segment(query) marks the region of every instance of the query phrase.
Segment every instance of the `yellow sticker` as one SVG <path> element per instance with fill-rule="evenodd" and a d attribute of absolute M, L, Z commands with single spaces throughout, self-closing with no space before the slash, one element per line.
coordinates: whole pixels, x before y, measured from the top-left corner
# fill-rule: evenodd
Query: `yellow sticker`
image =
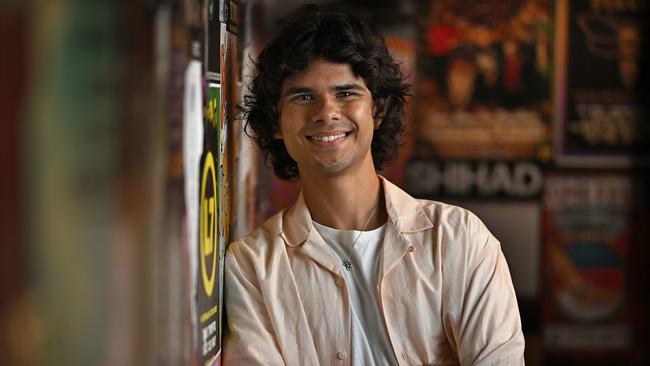
<path fill-rule="evenodd" d="M 209 297 L 213 294 L 216 274 L 216 266 L 218 255 L 217 239 L 218 237 L 216 233 L 217 225 L 217 184 L 214 158 L 212 153 L 208 151 L 204 163 L 201 182 L 200 211 L 200 217 L 199 246 L 201 271 L 204 289 L 207 296 Z M 212 190 L 210 193 L 205 190 L 209 183 Z M 207 271 L 211 266 L 211 272 Z"/>

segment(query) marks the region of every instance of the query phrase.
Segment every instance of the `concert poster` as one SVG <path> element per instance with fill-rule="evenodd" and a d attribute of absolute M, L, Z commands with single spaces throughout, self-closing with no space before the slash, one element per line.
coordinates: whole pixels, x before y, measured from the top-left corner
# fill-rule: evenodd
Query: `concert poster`
<path fill-rule="evenodd" d="M 648 157 L 648 143 L 650 139 L 650 126 L 648 119 L 649 92 L 642 87 L 642 73 L 646 72 L 642 60 L 644 49 L 642 45 L 647 42 L 648 26 L 645 21 L 650 13 L 650 1 L 557 1 L 556 14 L 556 61 L 557 67 L 555 85 L 555 154 L 558 165 L 565 166 L 623 167 L 646 162 Z"/>
<path fill-rule="evenodd" d="M 201 365 L 211 365 L 218 361 L 220 356 L 221 340 L 223 273 L 223 243 L 224 237 L 220 223 L 222 209 L 221 148 L 221 88 L 220 84 L 209 82 L 206 89 L 203 111 L 203 148 L 199 171 L 198 208 L 199 212 L 198 235 L 198 250 L 194 251 L 198 255 L 197 262 L 195 288 L 196 304 L 196 315 L 195 336 L 198 343 L 198 356 Z"/>
<path fill-rule="evenodd" d="M 547 178 L 543 203 L 543 265 L 542 328 L 543 346 L 546 353 L 567 356 L 572 354 L 585 356 L 606 353 L 612 354 L 625 353 L 632 349 L 635 341 L 632 322 L 635 318 L 633 304 L 639 293 L 632 290 L 636 276 L 630 275 L 638 266 L 633 253 L 639 253 L 639 242 L 642 223 L 639 219 L 642 212 L 641 185 L 637 180 L 623 174 L 597 172 L 590 174 L 582 172 L 578 174 L 551 172 Z"/>
<path fill-rule="evenodd" d="M 419 17 L 416 96 L 416 156 L 424 158 L 447 159 L 489 159 L 546 161 L 550 159 L 550 77 L 552 68 L 550 50 L 552 27 L 552 3 L 548 1 L 434 1 L 424 2 Z"/>

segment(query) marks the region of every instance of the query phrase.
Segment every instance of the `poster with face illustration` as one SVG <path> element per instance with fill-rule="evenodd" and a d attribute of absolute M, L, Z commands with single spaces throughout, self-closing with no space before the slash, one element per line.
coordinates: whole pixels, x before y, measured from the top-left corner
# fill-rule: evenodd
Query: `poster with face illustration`
<path fill-rule="evenodd" d="M 555 146 L 557 163 L 563 166 L 624 166 L 647 159 L 650 139 L 650 125 L 647 120 L 648 91 L 642 88 L 643 73 L 648 73 L 642 66 L 644 53 L 642 46 L 647 29 L 643 21 L 650 12 L 650 1 L 559 1 L 557 5 L 556 60 L 555 105 L 556 135 Z"/>
<path fill-rule="evenodd" d="M 419 157 L 442 159 L 467 159 L 546 160 L 550 159 L 549 138 L 549 85 L 551 68 L 550 45 L 552 6 L 550 1 L 531 0 L 523 1 L 436 1 L 426 2 L 421 10 L 417 61 L 418 80 L 416 84 L 416 153 Z"/>

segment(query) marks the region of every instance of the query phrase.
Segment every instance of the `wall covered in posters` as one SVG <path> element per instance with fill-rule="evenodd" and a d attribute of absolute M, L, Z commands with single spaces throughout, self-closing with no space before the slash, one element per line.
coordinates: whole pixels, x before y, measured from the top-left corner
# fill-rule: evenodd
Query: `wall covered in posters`
<path fill-rule="evenodd" d="M 222 332 L 223 302 L 223 270 L 225 249 L 229 240 L 229 233 L 232 217 L 232 191 L 234 163 L 232 152 L 236 143 L 232 137 L 232 129 L 233 119 L 232 106 L 237 104 L 238 93 L 232 93 L 238 76 L 236 33 L 237 6 L 235 1 L 207 1 L 208 23 L 204 24 L 206 31 L 203 58 L 205 71 L 202 75 L 203 115 L 204 134 L 199 199 L 200 203 L 199 216 L 198 266 L 194 272 L 195 297 L 191 300 L 196 301 L 193 326 L 199 363 L 203 365 L 220 365 Z"/>
<path fill-rule="evenodd" d="M 188 11 L 183 18 L 190 23 L 182 27 L 187 35 L 187 41 L 184 48 L 186 59 L 183 84 L 183 166 L 185 225 L 185 238 L 187 278 L 186 286 L 190 289 L 185 292 L 189 311 L 184 318 L 182 328 L 191 330 L 189 348 L 184 348 L 186 362 L 201 365 L 220 365 L 223 315 L 223 274 L 224 256 L 234 216 L 232 208 L 235 201 L 233 191 L 239 134 L 233 133 L 236 114 L 234 108 L 238 102 L 239 72 L 237 37 L 237 1 L 188 1 Z"/>
<path fill-rule="evenodd" d="M 222 331 L 223 251 L 230 240 L 245 234 L 266 216 L 293 203 L 299 187 L 279 182 L 256 164 L 256 150 L 243 140 L 235 106 L 246 86 L 240 63 L 240 43 L 253 58 L 270 33 L 265 15 L 283 13 L 303 2 L 290 0 L 34 1 L 26 6 L 21 36 L 8 31 L 8 39 L 25 39 L 24 49 L 7 47 L 2 59 L 25 53 L 18 63 L 27 70 L 8 69 L 10 74 L 28 73 L 21 88 L 7 87 L 10 105 L 24 91 L 25 123 L 17 122 L 20 193 L 13 198 L 23 209 L 13 221 L 24 238 L 22 258 L 2 258 L 24 274 L 26 292 L 13 302 L 15 312 L 0 314 L 0 333 L 24 330 L 22 337 L 0 337 L 36 364 L 218 365 Z M 559 364 L 551 360 L 572 357 L 569 365 L 648 364 L 647 260 L 646 198 L 635 196 L 648 154 L 648 12 L 649 0 L 400 0 L 313 0 L 327 10 L 348 12 L 364 18 L 380 30 L 415 90 L 406 116 L 407 136 L 398 160 L 382 173 L 417 197 L 443 200 L 473 210 L 501 242 L 518 295 L 528 350 L 527 364 Z M 242 58 L 250 71 L 251 57 Z"/>
<path fill-rule="evenodd" d="M 637 182 L 643 171 L 627 168 L 646 164 L 648 143 L 647 112 L 648 91 L 642 61 L 647 32 L 648 1 L 537 1 L 419 1 L 414 155 L 406 169 L 406 189 L 416 196 L 453 202 L 476 212 L 501 241 L 519 297 L 523 324 L 533 352 L 541 350 L 540 355 L 527 356 L 527 360 L 572 360 L 570 364 L 589 364 L 605 351 L 642 359 L 648 355 L 639 352 L 639 332 L 633 331 L 629 319 L 634 318 L 647 328 L 647 320 L 631 309 L 630 304 L 648 304 L 639 287 L 629 286 L 638 275 L 647 275 L 638 259 L 629 260 L 629 253 L 638 251 L 638 239 L 647 240 L 647 234 L 637 232 L 638 207 L 621 197 L 644 201 Z M 602 168 L 619 168 L 604 179 Z M 566 177 L 560 168 L 577 167 Z M 600 243 L 583 243 L 587 237 L 599 239 Z M 557 200 L 550 197 L 568 187 Z M 607 194 L 614 194 L 619 200 L 609 200 Z M 539 331 L 540 343 L 533 343 Z"/>

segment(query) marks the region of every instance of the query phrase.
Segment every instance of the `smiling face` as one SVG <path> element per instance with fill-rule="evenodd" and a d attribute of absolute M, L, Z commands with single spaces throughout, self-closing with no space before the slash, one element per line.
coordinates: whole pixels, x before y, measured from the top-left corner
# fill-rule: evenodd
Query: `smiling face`
<path fill-rule="evenodd" d="M 317 59 L 305 70 L 285 80 L 279 102 L 280 129 L 274 137 L 283 139 L 288 152 L 297 163 L 301 176 L 309 175 L 336 176 L 361 168 L 371 168 L 374 173 L 374 167 L 371 154 L 371 145 L 374 129 L 379 127 L 380 118 L 373 119 L 373 102 L 371 93 L 361 77 L 354 75 L 350 66 Z"/>

